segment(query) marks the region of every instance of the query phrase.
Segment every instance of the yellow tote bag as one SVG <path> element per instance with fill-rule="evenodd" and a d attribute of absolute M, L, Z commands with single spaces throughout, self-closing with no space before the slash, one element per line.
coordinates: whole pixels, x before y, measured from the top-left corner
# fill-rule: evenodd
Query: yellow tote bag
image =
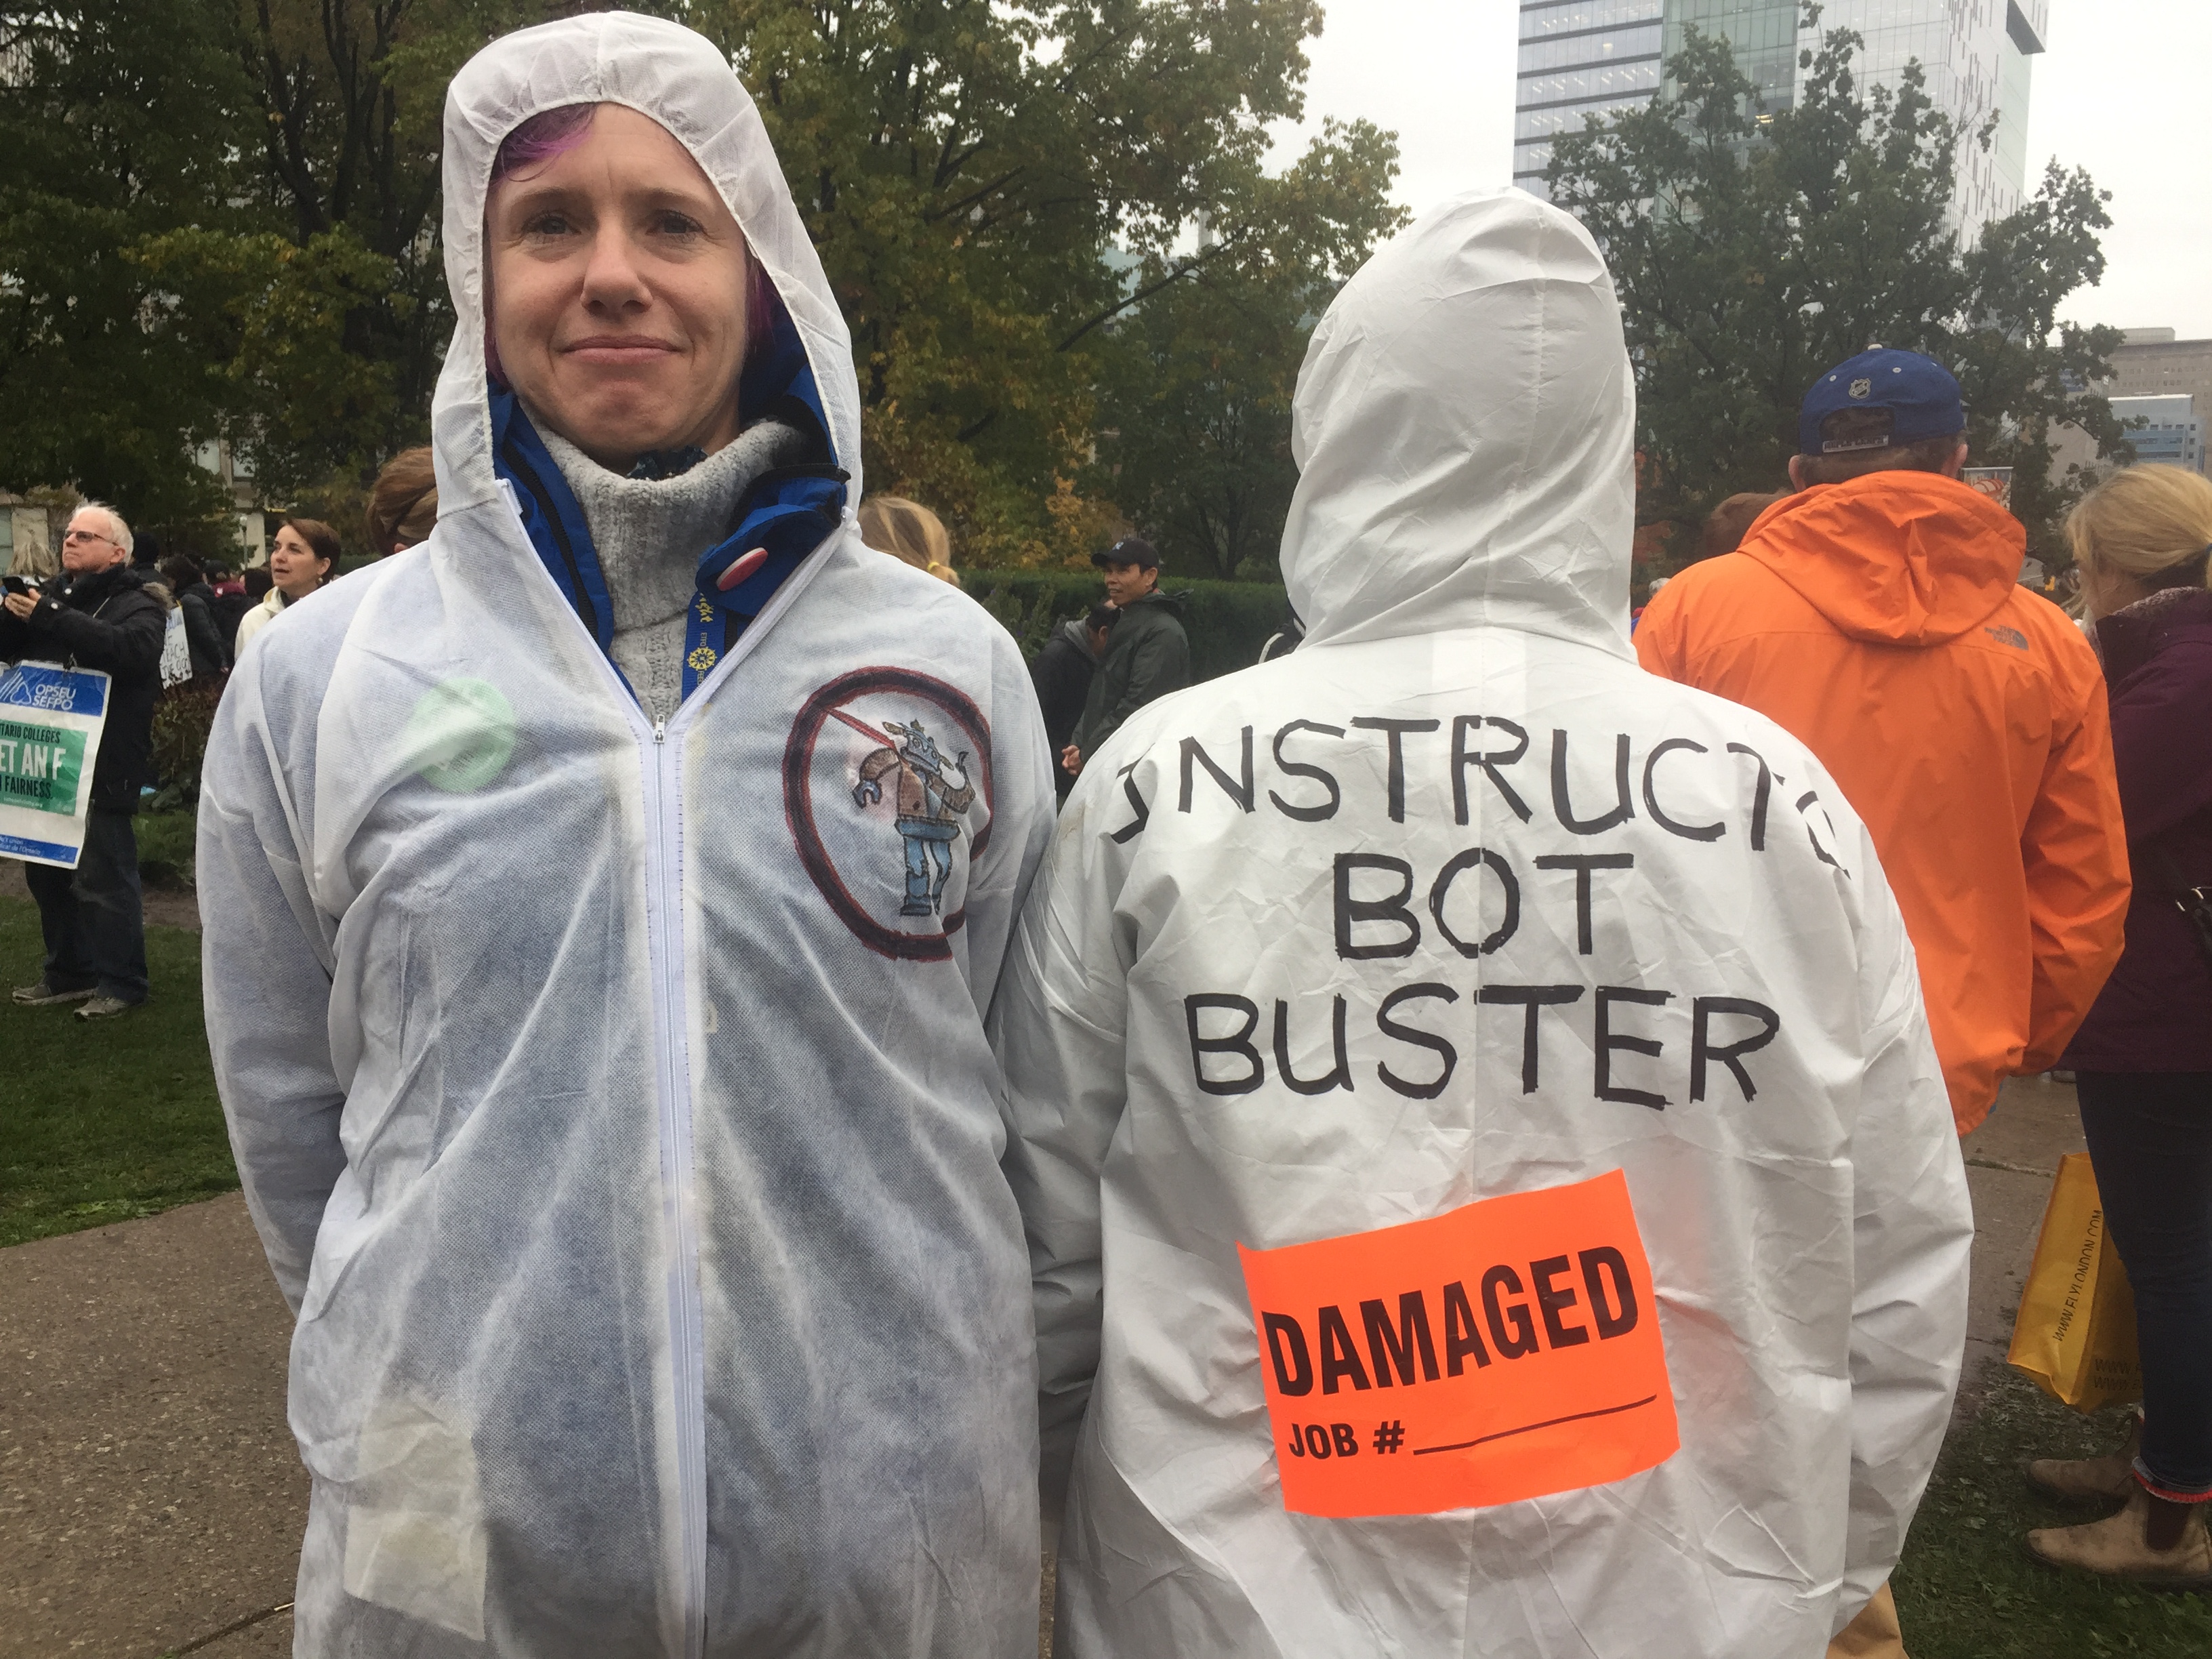
<path fill-rule="evenodd" d="M 2103 1207 L 2087 1153 L 2063 1157 L 2054 1182 L 2007 1358 L 2052 1397 L 2087 1414 L 2109 1404 L 2140 1399 L 2141 1389 L 2134 1303 L 2124 1267 L 2106 1229 Z"/>

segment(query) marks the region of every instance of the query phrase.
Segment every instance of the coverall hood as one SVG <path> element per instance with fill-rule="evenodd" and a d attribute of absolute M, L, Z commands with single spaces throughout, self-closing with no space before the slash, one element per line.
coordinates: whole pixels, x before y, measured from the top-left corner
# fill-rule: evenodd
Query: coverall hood
<path fill-rule="evenodd" d="M 1293 410 L 1292 453 L 1302 471 L 1282 541 L 1281 568 L 1309 643 L 1350 642 L 1498 623 L 1629 654 L 1627 617 L 1633 520 L 1633 387 L 1613 283 L 1595 243 L 1580 224 L 1517 190 L 1469 191 L 1430 214 L 1370 261 L 1346 285 L 1315 330 L 1300 375 Z"/>
<path fill-rule="evenodd" d="M 1885 471 L 1795 494 L 1768 509 L 1747 533 L 1741 550 L 1764 564 L 1850 639 L 1922 647 L 1951 641 L 1986 622 L 2012 593 L 2025 556 L 2025 531 L 2021 523 L 1996 502 L 1956 479 L 1923 471 Z"/>
<path fill-rule="evenodd" d="M 664 19 L 601 12 L 520 30 L 493 42 L 460 70 L 447 91 L 442 167 L 445 264 L 457 324 L 433 402 L 434 444 L 441 516 L 498 500 L 487 382 L 484 216 L 493 162 L 501 143 L 520 124 L 547 110 L 582 103 L 624 104 L 665 126 L 692 155 L 725 202 L 789 315 L 793 344 L 803 353 L 836 463 L 849 474 L 848 500 L 861 498 L 859 397 L 848 332 L 814 247 L 806 234 L 757 111 L 720 53 L 700 34 Z"/>

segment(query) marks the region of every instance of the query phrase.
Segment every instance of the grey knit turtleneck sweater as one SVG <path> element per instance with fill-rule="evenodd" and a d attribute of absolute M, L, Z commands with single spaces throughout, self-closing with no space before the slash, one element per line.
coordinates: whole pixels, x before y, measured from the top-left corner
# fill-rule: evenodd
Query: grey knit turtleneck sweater
<path fill-rule="evenodd" d="M 805 446 L 799 432 L 775 422 L 762 422 L 680 476 L 653 481 L 614 474 L 550 429 L 540 434 L 584 514 L 611 603 L 613 630 L 611 654 L 654 721 L 666 720 L 681 702 L 686 612 L 695 591 L 699 556 L 729 533 L 733 514 L 745 490 L 764 471 L 799 459 Z"/>

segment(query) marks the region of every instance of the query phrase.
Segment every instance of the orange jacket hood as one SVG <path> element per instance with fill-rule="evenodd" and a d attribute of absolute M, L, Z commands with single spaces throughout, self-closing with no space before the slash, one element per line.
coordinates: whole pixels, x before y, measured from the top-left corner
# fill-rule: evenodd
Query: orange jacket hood
<path fill-rule="evenodd" d="M 2026 553 L 2022 525 L 1996 501 L 1958 481 L 1934 473 L 1886 471 L 1795 494 L 1767 510 L 1747 532 L 1740 550 L 1767 567 L 1847 636 L 1863 641 L 1922 647 L 1947 642 L 1984 623 L 2011 596 Z"/>

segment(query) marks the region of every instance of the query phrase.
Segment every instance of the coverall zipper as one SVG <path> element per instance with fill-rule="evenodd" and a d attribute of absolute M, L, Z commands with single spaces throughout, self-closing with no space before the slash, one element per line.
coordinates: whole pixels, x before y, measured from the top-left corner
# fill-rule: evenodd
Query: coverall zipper
<path fill-rule="evenodd" d="M 663 1224 L 669 1247 L 668 1283 L 672 1373 L 676 1398 L 677 1457 L 683 1571 L 681 1591 L 684 1659 L 702 1659 L 706 1544 L 702 1322 L 697 1268 L 690 1081 L 684 1012 L 688 1005 L 684 975 L 680 745 L 668 745 L 664 719 L 651 727 L 652 744 L 640 755 L 646 793 L 647 937 L 652 974 L 656 1085 L 660 1109 Z"/>
<path fill-rule="evenodd" d="M 669 1261 L 666 1282 L 676 1423 L 681 1564 L 677 1600 L 683 1625 L 683 1659 L 703 1659 L 706 1633 L 707 1524 L 705 1492 L 703 1340 L 694 1192 L 693 1129 L 683 929 L 683 728 L 826 562 L 820 557 L 805 560 L 740 639 L 679 706 L 672 718 L 679 741 L 668 743 L 670 717 L 649 720 L 635 694 L 567 600 L 529 543 L 518 501 L 503 489 L 528 565 L 555 594 L 569 623 L 581 633 L 624 709 L 637 743 L 645 794 L 647 924 L 653 1019 L 655 1081 L 659 1109 L 663 1226 Z"/>

